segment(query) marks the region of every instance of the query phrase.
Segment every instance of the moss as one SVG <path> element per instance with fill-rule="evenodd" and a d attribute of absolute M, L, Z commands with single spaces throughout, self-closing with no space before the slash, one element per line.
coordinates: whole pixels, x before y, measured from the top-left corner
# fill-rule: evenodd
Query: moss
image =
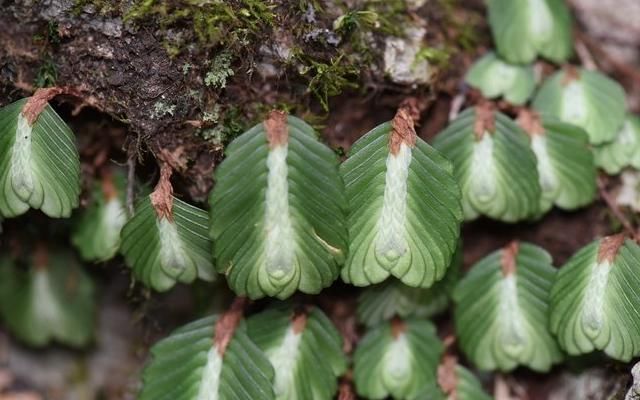
<path fill-rule="evenodd" d="M 38 88 L 49 87 L 55 86 L 57 79 L 58 75 L 57 68 L 51 56 L 47 54 L 45 55 L 36 75 L 34 82 L 34 86 Z"/>
<path fill-rule="evenodd" d="M 305 66 L 299 71 L 303 75 L 309 75 L 308 86 L 308 90 L 316 96 L 320 102 L 322 107 L 325 111 L 329 110 L 328 101 L 330 97 L 338 95 L 346 88 L 356 88 L 360 86 L 357 84 L 359 71 L 357 65 L 348 62 L 344 55 L 340 55 L 327 63 L 309 59 L 304 60 Z"/>
<path fill-rule="evenodd" d="M 159 119 L 168 115 L 173 116 L 175 112 L 177 106 L 174 104 L 169 104 L 162 101 L 157 101 L 154 105 L 152 115 L 151 113 L 151 118 L 155 119 Z"/>
<path fill-rule="evenodd" d="M 234 75 L 234 71 L 231 67 L 232 57 L 229 52 L 224 51 L 216 55 L 211 64 L 211 68 L 204 78 L 205 85 L 220 89 L 226 87 L 227 79 Z"/>

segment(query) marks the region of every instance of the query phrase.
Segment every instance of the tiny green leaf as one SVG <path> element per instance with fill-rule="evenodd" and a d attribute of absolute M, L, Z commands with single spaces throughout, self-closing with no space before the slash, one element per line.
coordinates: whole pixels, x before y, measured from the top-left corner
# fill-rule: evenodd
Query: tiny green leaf
<path fill-rule="evenodd" d="M 595 350 L 602 350 L 612 358 L 626 362 L 640 354 L 640 272 L 640 248 L 635 242 L 625 239 L 623 235 L 615 235 L 596 240 L 576 253 L 560 270 L 551 291 L 550 304 L 550 328 L 557 337 L 561 347 L 571 355 L 585 354 Z"/>
<path fill-rule="evenodd" d="M 349 157 L 341 166 L 349 207 L 348 225 L 350 237 L 349 254 L 342 272 L 342 279 L 359 287 L 381 282 L 391 276 L 398 278 L 405 284 L 414 287 L 429 287 L 442 278 L 451 262 L 457 244 L 462 216 L 459 190 L 454 178 L 451 163 L 415 134 L 412 116 L 402 107 L 392 121 L 378 126 L 364 136 L 354 144 Z"/>
<path fill-rule="evenodd" d="M 101 182 L 96 183 L 91 204 L 83 212 L 75 227 L 71 239 L 84 261 L 105 261 L 111 259 L 118 251 L 120 244 L 120 233 L 127 220 L 125 205 L 125 179 L 121 171 L 106 170 Z"/>
<path fill-rule="evenodd" d="M 303 400 L 307 399 L 326 400 L 333 399 L 338 389 L 337 378 L 346 370 L 346 358 L 342 350 L 342 337 L 327 317 L 316 307 L 307 312 L 294 312 L 291 307 L 270 308 L 248 319 L 247 324 L 249 337 L 265 354 L 271 363 L 275 371 L 274 390 L 276 399 Z"/>
<path fill-rule="evenodd" d="M 158 291 L 165 291 L 173 287 L 177 282 L 190 283 L 197 278 L 212 282 L 216 276 L 211 257 L 211 242 L 208 238 L 207 233 L 209 222 L 207 213 L 202 210 L 174 197 L 169 180 L 170 170 L 163 166 L 159 183 L 152 194 L 141 199 L 136 206 L 134 214 L 121 231 L 121 250 L 126 263 L 133 271 L 135 277 L 146 285 Z"/>
<path fill-rule="evenodd" d="M 523 110 L 519 116 L 518 121 L 522 128 L 530 135 L 531 147 L 536 156 L 539 181 L 542 192 L 540 200 L 540 214 L 546 212 L 554 205 L 567 210 L 575 209 L 586 205 L 593 201 L 596 191 L 596 169 L 591 151 L 589 147 L 587 134 L 580 128 L 574 125 L 564 123 L 551 116 L 541 117 L 534 112 Z"/>
<path fill-rule="evenodd" d="M 273 295 L 284 300 L 297 290 L 314 295 L 331 284 L 337 276 L 346 251 L 347 234 L 344 226 L 345 204 L 342 182 L 338 173 L 338 159 L 332 150 L 317 140 L 315 130 L 301 120 L 274 110 L 265 122 L 257 125 L 234 140 L 227 148 L 227 158 L 215 169 L 216 184 L 210 198 L 212 224 L 210 234 L 214 242 L 214 250 L 218 271 L 225 274 L 231 288 L 238 294 L 256 298 Z"/>
<path fill-rule="evenodd" d="M 555 273 L 550 255 L 539 247 L 524 243 L 512 242 L 508 247 L 494 252 L 474 265 L 470 271 L 460 282 L 454 291 L 456 332 L 462 349 L 469 358 L 479 369 L 509 371 L 520 365 L 526 366 L 534 370 L 545 372 L 555 363 L 563 359 L 560 350 L 549 330 L 547 317 L 548 297 Z"/>
<path fill-rule="evenodd" d="M 531 149 L 528 136 L 509 118 L 504 114 L 494 111 L 490 104 L 483 104 L 477 107 L 465 110 L 443 131 L 435 138 L 434 147 L 452 161 L 456 178 L 462 191 L 462 203 L 466 221 L 482 215 L 507 222 L 514 222 L 532 217 L 538 214 L 541 193 L 535 155 Z"/>
<path fill-rule="evenodd" d="M 416 319 L 401 320 L 395 319 L 390 322 L 382 324 L 368 332 L 359 343 L 354 355 L 354 381 L 358 395 L 371 399 L 383 399 L 390 396 L 397 400 L 414 398 L 426 387 L 436 385 L 436 373 L 439 361 L 444 348 L 437 336 L 435 328 L 429 321 Z"/>
<path fill-rule="evenodd" d="M 451 264 L 442 280 L 438 281 L 430 289 L 416 288 L 407 286 L 397 279 L 389 279 L 383 283 L 366 288 L 358 298 L 357 316 L 360 322 L 370 327 L 377 325 L 383 321 L 387 321 L 396 316 L 403 318 L 410 317 L 428 318 L 445 311 L 449 304 L 449 300 L 460 274 L 460 268 L 462 264 L 462 253 L 459 245 Z"/>
<path fill-rule="evenodd" d="M 490 52 L 475 62 L 466 75 L 465 79 L 468 84 L 480 90 L 483 96 L 490 99 L 502 97 L 507 101 L 513 104 L 518 105 L 524 104 L 531 96 L 535 88 L 536 82 L 534 71 L 532 65 L 520 65 L 510 64 L 502 60 L 494 52 Z"/>
<path fill-rule="evenodd" d="M 539 55 L 557 63 L 565 62 L 572 54 L 573 43 L 572 36 L 572 22 L 570 13 L 564 0 L 488 0 L 488 6 L 489 22 L 498 51 L 502 57 L 512 63 L 530 63 Z"/>
<path fill-rule="evenodd" d="M 533 101 L 533 107 L 541 113 L 555 116 L 564 122 L 576 125 L 584 129 L 589 134 L 590 144 L 600 144 L 613 140 L 624 122 L 625 110 L 625 93 L 620 84 L 600 73 L 570 66 L 557 72 L 544 81 Z"/>
<path fill-rule="evenodd" d="M 633 167 L 640 170 L 640 118 L 633 115 L 628 115 L 625 122 L 613 141 L 602 144 L 593 148 L 596 165 L 605 170 L 607 174 L 612 175 L 618 174 L 625 167 Z"/>
<path fill-rule="evenodd" d="M 143 371 L 143 386 L 137 400 L 235 400 L 239 399 L 268 400 L 275 399 L 272 387 L 274 372 L 268 360 L 260 350 L 247 336 L 245 326 L 238 321 L 224 318 L 232 314 L 224 314 L 220 317 L 216 316 L 204 318 L 179 328 L 168 337 L 157 343 L 151 350 L 152 358 Z"/>
<path fill-rule="evenodd" d="M 80 169 L 78 152 L 75 146 L 73 133 L 64 122 L 48 104 L 42 93 L 50 89 L 43 89 L 30 98 L 20 100 L 0 109 L 0 216 L 7 218 L 15 217 L 24 213 L 30 208 L 39 209 L 48 216 L 56 218 L 69 217 L 73 208 L 77 207 L 80 190 Z"/>
<path fill-rule="evenodd" d="M 53 341 L 75 347 L 87 346 L 93 338 L 95 305 L 93 282 L 80 266 L 72 254 L 57 251 L 49 253 L 41 244 L 34 253 L 28 268 L 16 265 L 7 257 L 0 258 L 0 281 L 2 285 L 0 291 L 0 312 L 10 331 L 26 343 L 33 346 L 44 346 Z"/>

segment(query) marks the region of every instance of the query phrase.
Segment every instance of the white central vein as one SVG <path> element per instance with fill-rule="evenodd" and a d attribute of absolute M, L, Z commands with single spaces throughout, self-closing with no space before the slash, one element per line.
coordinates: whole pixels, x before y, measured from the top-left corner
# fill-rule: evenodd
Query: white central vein
<path fill-rule="evenodd" d="M 520 309 L 518 300 L 516 278 L 515 274 L 511 274 L 503 278 L 501 285 L 500 303 L 498 311 L 498 319 L 500 322 L 500 340 L 503 345 L 506 352 L 514 357 L 518 356 L 525 346 L 527 338 L 526 337 L 525 324 L 522 318 L 522 313 Z"/>
<path fill-rule="evenodd" d="M 530 33 L 534 41 L 539 45 L 544 43 L 553 37 L 553 16 L 545 0 L 529 0 L 529 11 L 528 15 L 530 16 Z"/>
<path fill-rule="evenodd" d="M 496 177 L 493 153 L 493 141 L 492 136 L 489 132 L 485 132 L 481 139 L 474 145 L 472 156 L 472 161 L 470 165 L 471 174 L 470 178 L 471 190 L 471 194 L 480 202 L 485 203 L 490 201 L 495 197 L 497 190 Z"/>
<path fill-rule="evenodd" d="M 589 111 L 588 107 L 586 103 L 584 89 L 582 85 L 579 81 L 574 80 L 568 84 L 564 90 L 562 97 L 561 114 L 560 118 L 564 121 L 583 127 L 587 120 Z"/>
<path fill-rule="evenodd" d="M 599 334 L 601 329 L 605 322 L 605 315 L 604 308 L 606 289 L 611 268 L 610 262 L 596 263 L 593 267 L 585 293 L 582 308 L 582 324 L 586 333 L 591 339 L 595 339 Z"/>
<path fill-rule="evenodd" d="M 160 218 L 156 223 L 158 230 L 160 245 L 160 254 L 161 264 L 165 270 L 175 277 L 180 275 L 187 267 L 186 262 L 188 258 L 183 247 L 181 239 L 177 231 L 176 225 L 165 218 Z"/>
<path fill-rule="evenodd" d="M 198 392 L 196 400 L 218 400 L 219 398 L 218 391 L 219 393 L 220 378 L 223 360 L 220 356 L 216 347 L 217 346 L 212 346 L 207 355 L 207 362 L 203 369 Z"/>
<path fill-rule="evenodd" d="M 544 193 L 553 193 L 558 187 L 558 180 L 549 154 L 547 150 L 546 139 L 543 135 L 533 135 L 531 140 L 532 148 L 537 159 L 537 164 L 539 176 L 539 182 Z"/>
<path fill-rule="evenodd" d="M 291 326 L 287 331 L 280 345 L 266 351 L 266 354 L 274 368 L 275 372 L 274 391 L 277 399 L 284 399 L 295 398 L 296 390 L 294 380 L 297 373 L 296 365 L 302 333 L 295 333 Z"/>
<path fill-rule="evenodd" d="M 288 196 L 289 192 L 287 179 L 288 175 L 287 159 L 288 146 L 284 144 L 276 147 L 269 152 L 267 160 L 268 174 L 266 196 L 265 228 L 266 232 L 265 248 L 266 256 L 266 269 L 268 274 L 277 279 L 281 278 L 289 274 L 293 267 L 294 255 L 294 241 L 292 224 L 290 218 Z"/>
<path fill-rule="evenodd" d="M 404 143 L 402 143 L 397 154 L 389 153 L 387 157 L 384 195 L 382 208 L 377 227 L 376 248 L 377 256 L 385 258 L 389 261 L 394 261 L 403 255 L 407 251 L 406 230 L 407 196 L 407 184 L 409 168 L 412 159 L 411 148 Z"/>
<path fill-rule="evenodd" d="M 15 141 L 12 152 L 10 168 L 10 174 L 12 186 L 17 195 L 24 201 L 28 201 L 34 190 L 34 179 L 31 162 L 32 158 L 32 128 L 20 112 L 18 118 Z"/>

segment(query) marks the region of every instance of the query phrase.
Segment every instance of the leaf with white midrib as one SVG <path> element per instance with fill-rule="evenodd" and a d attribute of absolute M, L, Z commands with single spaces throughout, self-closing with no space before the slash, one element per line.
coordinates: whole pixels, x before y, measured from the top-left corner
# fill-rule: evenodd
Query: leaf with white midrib
<path fill-rule="evenodd" d="M 9 330 L 26 343 L 33 346 L 44 346 L 53 341 L 75 347 L 87 346 L 93 338 L 95 306 L 93 282 L 70 252 L 50 251 L 40 246 L 36 250 L 27 269 L 15 264 L 7 257 L 0 258 L 0 312 Z"/>
<path fill-rule="evenodd" d="M 265 356 L 246 335 L 246 328 L 242 325 L 236 328 L 227 347 L 221 351 L 220 344 L 214 340 L 214 330 L 220 317 L 212 316 L 188 324 L 178 329 L 169 336 L 152 347 L 151 352 L 152 356 L 143 373 L 143 386 L 137 400 L 229 400 L 240 399 L 273 400 L 274 396 L 271 388 L 274 371 Z"/>
<path fill-rule="evenodd" d="M 15 217 L 24 213 L 30 208 L 39 209 L 48 216 L 56 218 L 69 217 L 73 208 L 77 207 L 80 190 L 80 167 L 78 153 L 75 146 L 73 132 L 47 103 L 32 125 L 22 112 L 29 99 L 23 99 L 0 109 L 0 216 L 6 218 Z"/>
<path fill-rule="evenodd" d="M 640 354 L 640 297 L 638 290 L 640 286 L 640 247 L 634 242 L 621 235 L 616 235 L 597 240 L 578 251 L 560 270 L 551 291 L 550 304 L 550 326 L 562 348 L 571 355 L 585 354 L 597 350 L 601 350 L 614 359 L 626 362 Z"/>
<path fill-rule="evenodd" d="M 317 307 L 306 311 L 296 312 L 290 307 L 281 307 L 268 309 L 248 319 L 247 323 L 249 336 L 269 359 L 275 371 L 274 390 L 276 399 L 301 400 L 309 399 L 328 400 L 333 398 L 338 388 L 336 379 L 346 370 L 346 358 L 342 350 L 342 337 L 327 317 Z"/>
<path fill-rule="evenodd" d="M 216 276 L 211 257 L 211 243 L 207 236 L 208 224 L 208 213 L 172 196 L 173 208 L 172 219 L 159 216 L 151 203 L 150 196 L 146 196 L 136 204 L 134 216 L 125 224 L 121 234 L 121 251 L 128 266 L 132 268 L 135 277 L 147 286 L 159 291 L 168 290 L 178 282 L 191 283 L 197 278 L 212 282 Z"/>
<path fill-rule="evenodd" d="M 490 52 L 475 62 L 465 76 L 465 81 L 472 86 L 478 88 L 482 93 L 484 97 L 491 99 L 502 97 L 507 101 L 513 104 L 518 105 L 525 104 L 532 94 L 536 86 L 536 82 L 533 65 L 526 65 L 510 64 L 502 60 L 494 52 Z"/>
<path fill-rule="evenodd" d="M 451 261 L 459 235 L 459 228 L 462 217 L 459 191 L 453 176 L 451 164 L 441 155 L 417 136 L 413 128 L 413 121 L 406 110 L 400 109 L 392 121 L 378 126 L 366 134 L 353 145 L 349 157 L 341 166 L 349 206 L 348 227 L 350 236 L 349 253 L 341 276 L 344 281 L 359 286 L 364 286 L 381 282 L 391 276 L 398 278 L 405 284 L 414 287 L 429 287 L 442 278 Z"/>
<path fill-rule="evenodd" d="M 456 333 L 462 350 L 477 367 L 484 370 L 493 370 L 510 371 L 521 364 L 534 370 L 545 372 L 562 359 L 562 355 L 548 327 L 548 297 L 555 274 L 550 255 L 539 247 L 530 244 L 513 242 L 512 244 L 487 256 L 474 265 L 470 271 L 460 282 L 454 291 Z"/>
<path fill-rule="evenodd" d="M 307 293 L 317 293 L 335 280 L 346 250 L 346 232 L 344 227 L 345 205 L 342 182 L 338 174 L 338 161 L 336 155 L 326 146 L 318 141 L 314 130 L 300 119 L 273 111 L 266 121 L 253 127 L 233 141 L 226 149 L 227 157 L 217 168 L 215 174 L 216 184 L 210 198 L 211 212 L 211 234 L 218 271 L 226 275 L 230 286 L 237 294 L 257 298 L 268 296 L 287 298 L 297 290 Z"/>
<path fill-rule="evenodd" d="M 634 115 L 629 114 L 626 118 L 625 122 L 612 141 L 593 147 L 594 156 L 596 165 L 604 170 L 608 175 L 616 175 L 625 167 L 633 167 L 640 170 L 640 118 Z"/>

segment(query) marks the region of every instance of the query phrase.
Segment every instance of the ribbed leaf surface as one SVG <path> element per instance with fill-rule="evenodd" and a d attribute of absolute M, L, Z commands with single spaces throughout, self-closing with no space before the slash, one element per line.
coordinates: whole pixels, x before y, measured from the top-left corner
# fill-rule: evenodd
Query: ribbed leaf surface
<path fill-rule="evenodd" d="M 442 344 L 436 335 L 435 327 L 429 321 L 414 319 L 409 319 L 404 321 L 395 320 L 389 323 L 382 324 L 368 332 L 359 343 L 354 356 L 354 380 L 358 395 L 371 399 L 383 399 L 390 396 L 396 399 L 409 399 L 414 398 L 426 387 L 436 385 L 436 372 L 440 357 L 444 349 Z"/>
<path fill-rule="evenodd" d="M 640 267 L 640 249 L 635 242 L 614 236 L 595 241 L 579 251 L 561 268 L 551 291 L 550 306 L 550 325 L 562 348 L 572 355 L 582 354 L 597 350 L 602 350 L 611 357 L 626 362 L 640 354 Z"/>
<path fill-rule="evenodd" d="M 628 115 L 622 128 L 612 141 L 595 147 L 593 149 L 596 165 L 605 170 L 607 174 L 612 175 L 618 174 L 622 169 L 630 166 L 640 170 L 640 118 L 633 115 Z"/>
<path fill-rule="evenodd" d="M 273 118 L 252 128 L 233 141 L 227 148 L 227 157 L 216 169 L 216 184 L 210 198 L 212 224 L 210 234 L 213 239 L 218 271 L 226 275 L 230 286 L 237 294 L 254 298 L 266 296 L 288 297 L 297 290 L 307 293 L 318 293 L 336 279 L 346 251 L 345 205 L 342 181 L 338 175 L 338 158 L 329 148 L 317 140 L 314 130 L 300 119 L 293 117 L 285 117 L 276 113 Z M 271 146 L 267 136 L 272 134 L 265 125 L 277 120 Z"/>
<path fill-rule="evenodd" d="M 103 178 L 102 182 L 97 182 L 92 193 L 92 201 L 76 223 L 71 239 L 83 259 L 87 261 L 105 261 L 111 259 L 118 251 L 120 244 L 120 233 L 127 220 L 125 205 L 125 179 L 121 172 L 117 171 L 114 176 L 109 175 Z"/>
<path fill-rule="evenodd" d="M 502 97 L 507 101 L 513 104 L 520 105 L 526 103 L 531 96 L 535 88 L 536 81 L 532 65 L 524 65 L 510 64 L 502 60 L 494 52 L 490 52 L 475 62 L 466 75 L 465 79 L 468 84 L 480 90 L 483 96 L 490 99 Z"/>
<path fill-rule="evenodd" d="M 23 99 L 0 109 L 0 217 L 9 218 L 23 214 L 30 208 L 39 209 L 48 216 L 56 218 L 69 217 L 73 208 L 77 207 L 80 190 L 80 173 L 79 158 L 75 145 L 73 133 L 51 107 L 47 105 L 32 127 L 21 112 L 27 100 Z"/>
<path fill-rule="evenodd" d="M 28 269 L 21 265 L 15 265 L 7 258 L 0 259 L 0 312 L 10 331 L 26 343 L 33 346 L 44 346 L 53 341 L 76 347 L 86 346 L 93 338 L 95 303 L 93 282 L 70 253 L 56 252 L 40 257 L 35 255 Z"/>
<path fill-rule="evenodd" d="M 625 110 L 625 96 L 623 88 L 616 82 L 604 75 L 597 72 L 572 67 L 568 67 L 555 73 L 545 81 L 536 95 L 533 102 L 533 107 L 542 113 L 555 116 L 563 121 L 583 128 L 588 133 L 591 144 L 599 144 L 613 140 L 624 122 Z"/>
<path fill-rule="evenodd" d="M 564 0 L 488 0 L 489 22 L 498 51 L 503 58 L 513 63 L 528 63 L 534 61 L 538 54 L 557 63 L 565 62 L 572 54 L 573 43 L 572 38 L 572 23 L 570 14 Z"/>
<path fill-rule="evenodd" d="M 342 272 L 342 280 L 360 286 L 378 283 L 391 276 L 398 278 L 405 284 L 414 287 L 430 287 L 436 281 L 442 279 L 454 253 L 459 235 L 459 228 L 462 217 L 459 190 L 453 175 L 451 164 L 429 145 L 416 136 L 412 126 L 409 132 L 398 132 L 394 126 L 401 123 L 396 115 L 394 121 L 380 125 L 366 134 L 354 144 L 349 157 L 341 166 L 349 207 L 348 225 L 350 238 L 349 254 Z M 396 150 L 391 149 L 396 140 L 401 141 Z M 405 134 L 410 137 L 402 139 Z"/>
<path fill-rule="evenodd" d="M 531 139 L 531 147 L 536 156 L 540 185 L 542 192 L 540 204 L 540 213 L 544 213 L 554 205 L 567 210 L 575 209 L 588 204 L 593 201 L 596 191 L 596 171 L 592 153 L 589 147 L 587 134 L 579 127 L 562 122 L 551 116 L 543 117 L 542 122 L 535 116 L 536 121 L 528 129 Z"/>
<path fill-rule="evenodd" d="M 443 361 L 438 368 L 438 384 L 426 387 L 416 396 L 412 398 L 415 400 L 490 400 L 493 398 L 486 394 L 477 378 L 467 369 L 458 363 L 454 358 L 445 355 Z"/>
<path fill-rule="evenodd" d="M 446 310 L 449 304 L 450 297 L 460 275 L 460 268 L 462 264 L 462 248 L 458 247 L 451 265 L 446 272 L 445 277 L 428 289 L 408 287 L 396 279 L 390 279 L 380 284 L 366 288 L 359 296 L 358 301 L 357 315 L 360 322 L 370 327 L 389 320 L 395 316 L 403 318 L 410 317 L 429 318 Z"/>
<path fill-rule="evenodd" d="M 481 369 L 509 371 L 522 364 L 536 371 L 548 371 L 553 364 L 561 360 L 562 355 L 548 328 L 547 312 L 549 292 L 554 279 L 555 271 L 551 264 L 551 257 L 546 251 L 534 245 L 523 243 L 519 245 L 514 243 L 504 249 L 494 252 L 474 265 L 469 273 L 460 282 L 454 291 L 456 331 L 461 347 L 470 360 Z"/>
<path fill-rule="evenodd" d="M 152 358 L 143 372 L 143 386 L 137 400 L 236 400 L 240 399 L 267 400 L 274 399 L 272 387 L 274 371 L 264 355 L 247 336 L 243 326 L 237 329 L 222 357 L 214 343 L 214 328 L 217 316 L 206 318 L 187 324 L 153 346 L 151 350 Z"/>
<path fill-rule="evenodd" d="M 292 307 L 269 309 L 250 318 L 247 322 L 249 336 L 264 353 L 270 361 L 275 371 L 274 390 L 276 399 L 287 400 L 304 400 L 308 399 L 331 400 L 337 392 L 337 377 L 346 370 L 346 358 L 342 350 L 342 337 L 327 317 L 318 308 L 313 308 L 306 314 L 294 314 Z"/>
<path fill-rule="evenodd" d="M 508 117 L 498 112 L 491 112 L 477 108 L 470 108 L 461 113 L 450 125 L 435 138 L 434 146 L 453 162 L 455 175 L 462 190 L 462 201 L 465 219 L 470 220 L 482 215 L 507 222 L 514 222 L 532 217 L 537 213 L 541 195 L 535 155 L 531 149 L 527 135 Z"/>
<path fill-rule="evenodd" d="M 174 197 L 173 202 L 173 219 L 158 216 L 151 203 L 150 196 L 146 196 L 136 204 L 134 216 L 125 224 L 121 234 L 121 251 L 127 265 L 131 267 L 137 280 L 158 291 L 168 290 L 178 282 L 191 283 L 197 278 L 209 281 L 215 280 L 215 272 L 211 258 L 211 243 L 207 235 L 209 223 L 207 213 Z"/>

